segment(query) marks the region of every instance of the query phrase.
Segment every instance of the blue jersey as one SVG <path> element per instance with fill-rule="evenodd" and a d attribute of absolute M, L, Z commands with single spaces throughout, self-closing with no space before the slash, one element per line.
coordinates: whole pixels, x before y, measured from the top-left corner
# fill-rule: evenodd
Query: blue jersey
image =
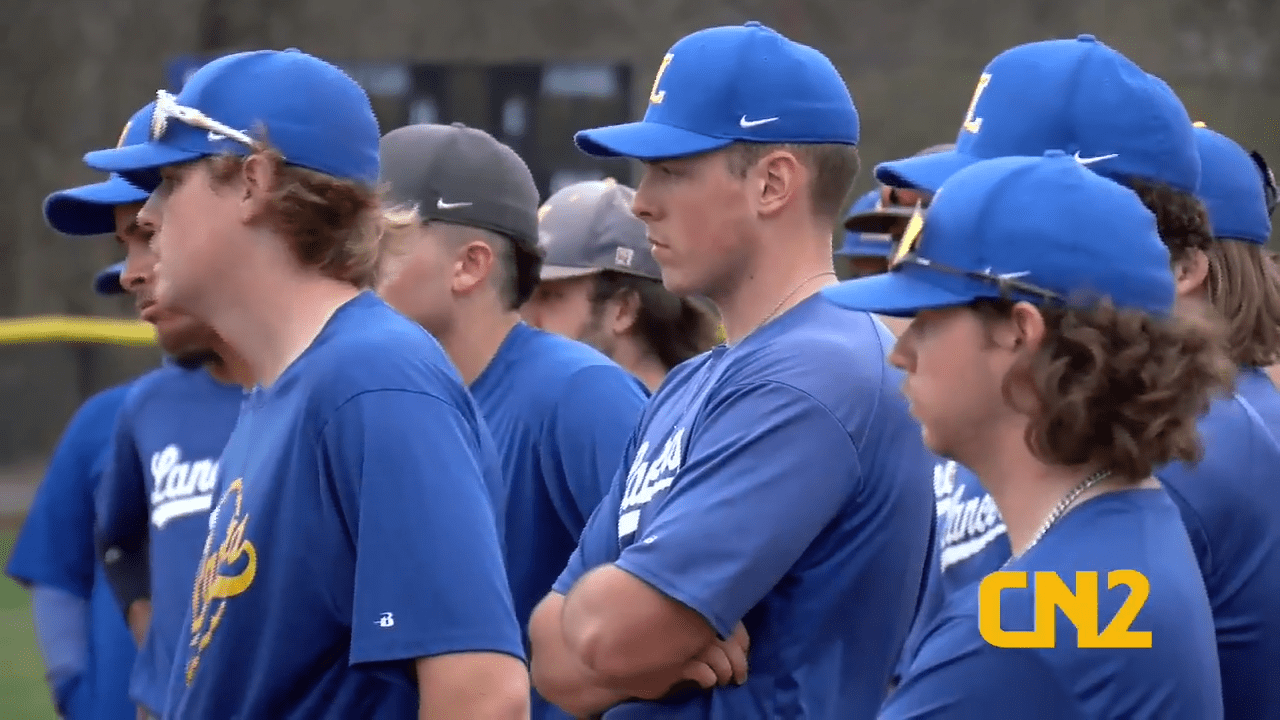
<path fill-rule="evenodd" d="M 240 387 L 220 383 L 202 369 L 186 369 L 169 363 L 134 382 L 121 413 L 98 497 L 99 539 L 103 545 L 148 552 L 150 575 L 151 622 L 131 678 L 130 693 L 134 701 L 156 713 L 162 711 L 175 652 L 184 635 L 182 621 L 190 606 L 195 569 L 204 544 L 220 456 L 238 416 L 243 393 Z"/>
<path fill-rule="evenodd" d="M 282 720 L 325 717 L 371 719 L 416 717 L 419 702 L 414 659 L 469 650 L 525 656 L 505 576 L 493 500 L 506 492 L 491 439 L 457 372 L 432 337 L 367 291 L 338 309 L 314 341 L 270 387 L 252 391 L 221 459 L 217 501 L 196 579 L 188 633 L 175 661 L 165 716 L 186 719 Z"/>
<path fill-rule="evenodd" d="M 1194 468 L 1175 463 L 1157 473 L 1180 509 L 1204 578 L 1215 617 L 1226 718 L 1256 720 L 1280 719 L 1280 683 L 1276 682 L 1280 659 L 1280 519 L 1279 446 L 1248 403 L 1237 396 L 1216 401 L 1199 425 L 1205 449 L 1204 459 Z"/>
<path fill-rule="evenodd" d="M 648 396 L 642 384 L 623 368 L 587 345 L 519 323 L 507 336 L 495 356 L 470 388 L 498 447 L 505 477 L 510 484 L 505 522 L 507 571 L 520 626 L 526 627 L 534 606 L 545 596 L 572 553 L 587 520 L 608 489 L 623 460 L 625 450 Z M 534 717 L 566 717 L 534 692 Z"/>
<path fill-rule="evenodd" d="M 1256 367 L 1242 367 L 1237 379 L 1236 394 L 1242 399 L 1256 412 L 1263 424 L 1275 439 L 1280 440 L 1280 393 L 1264 370 Z"/>
<path fill-rule="evenodd" d="M 129 387 L 127 383 L 102 392 L 86 401 L 71 420 L 51 458 L 46 474 L 36 493 L 14 545 L 6 573 L 21 584 L 51 586 L 88 601 L 86 672 L 69 699 L 67 720 L 135 720 L 137 711 L 128 695 L 129 672 L 135 657 L 134 642 L 96 556 L 94 541 L 94 493 L 102 475 L 113 428 Z"/>
<path fill-rule="evenodd" d="M 630 463 L 588 523 L 578 547 L 554 589 L 563 594 L 592 567 L 611 562 L 700 613 L 721 637 L 728 637 L 740 620 L 751 638 L 749 677 L 746 684 L 687 695 L 662 703 L 626 702 L 604 713 L 606 718 L 866 718 L 878 708 L 915 608 L 928 552 L 933 505 L 929 482 L 934 463 L 898 389 L 902 377 L 884 361 L 891 336 L 867 314 L 837 308 L 820 296 L 808 299 L 732 347 L 721 346 L 674 369 L 649 404 L 629 448 Z"/>
<path fill-rule="evenodd" d="M 1272 682 L 1274 668 L 1280 667 L 1280 605 L 1274 601 L 1280 584 L 1280 494 L 1276 490 L 1275 469 L 1280 466 L 1280 449 L 1250 405 L 1238 396 L 1217 400 L 1198 422 L 1204 448 L 1204 459 L 1196 465 L 1171 464 L 1156 473 L 1180 508 L 1202 571 L 1216 622 L 1226 718 L 1280 718 L 1280 684 Z M 973 475 L 961 467 L 953 473 L 942 473 L 939 488 L 939 529 L 940 593 L 943 598 L 975 584 L 1006 561 L 1011 553 L 1002 520 L 991 519 L 992 504 Z M 946 516 L 944 494 L 956 499 Z M 926 611 L 919 622 L 930 622 Z"/>
<path fill-rule="evenodd" d="M 1063 612 L 1056 612 L 1054 648 L 1004 648 L 991 645 L 980 633 L 978 583 L 949 596 L 908 664 L 903 682 L 882 708 L 880 720 L 987 720 L 991 718 L 1036 718 L 1040 720 L 1096 720 L 1104 717 L 1131 720 L 1216 720 L 1223 717 L 1212 614 L 1197 564 L 1176 508 L 1162 489 L 1137 489 L 1100 495 L 1084 502 L 1061 519 L 1034 547 L 1007 567 L 1010 572 L 1056 572 L 1068 587 L 1076 587 L 1076 571 L 1098 571 L 1098 628 L 1102 631 L 1133 596 L 1125 585 L 1108 590 L 1107 572 L 1114 570 L 1137 570 L 1147 577 L 1150 592 L 1127 630 L 1150 633 L 1151 648 L 1077 648 L 1078 632 Z M 1000 592 L 1000 628 L 1009 632 L 1036 630 L 1035 579 L 1029 574 L 1028 588 Z"/>

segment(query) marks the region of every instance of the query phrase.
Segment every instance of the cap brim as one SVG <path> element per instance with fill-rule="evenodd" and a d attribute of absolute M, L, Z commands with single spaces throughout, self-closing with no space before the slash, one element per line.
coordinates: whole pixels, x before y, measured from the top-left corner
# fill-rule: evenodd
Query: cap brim
<path fill-rule="evenodd" d="M 911 217 L 915 211 L 913 207 L 895 206 L 890 206 L 875 210 L 853 214 L 846 219 L 844 225 L 846 230 L 859 233 L 890 234 L 896 224 Z"/>
<path fill-rule="evenodd" d="M 911 275 L 898 271 L 891 271 L 877 275 L 846 281 L 824 289 L 821 293 L 835 305 L 849 309 L 896 317 L 911 317 L 924 310 L 966 305 L 973 301 L 974 296 L 958 294 L 933 285 Z"/>
<path fill-rule="evenodd" d="M 203 153 L 180 149 L 159 143 L 148 142 L 141 144 L 88 152 L 83 159 L 86 165 L 97 170 L 117 173 L 130 182 L 149 193 L 159 185 L 158 169 L 167 166 L 184 163 L 203 157 Z"/>
<path fill-rule="evenodd" d="M 873 258 L 886 259 L 893 249 L 893 242 L 887 238 L 882 241 L 870 241 L 863 239 L 848 241 L 834 253 L 836 257 L 855 258 Z"/>
<path fill-rule="evenodd" d="M 120 276 L 124 266 L 120 263 L 101 270 L 94 278 L 93 288 L 96 293 L 102 295 L 116 295 L 125 294 L 126 292 L 120 281 Z"/>
<path fill-rule="evenodd" d="M 547 265 L 543 265 L 540 274 L 540 279 L 544 281 L 553 280 L 569 279 L 591 275 L 601 272 L 599 268 L 590 268 Z"/>
<path fill-rule="evenodd" d="M 149 193 L 114 175 L 106 181 L 52 193 L 45 199 L 43 211 L 46 221 L 55 231 L 72 236 L 89 236 L 113 233 L 115 229 L 114 210 L 115 206 L 144 202 Z"/>
<path fill-rule="evenodd" d="M 875 177 L 881 183 L 893 187 L 924 190 L 933 193 L 950 177 L 961 170 L 977 162 L 977 158 L 951 150 L 930 155 L 918 156 L 882 163 L 875 167 Z"/>
<path fill-rule="evenodd" d="M 731 145 L 732 140 L 712 137 L 659 123 L 641 121 L 580 131 L 575 134 L 574 141 L 578 148 L 587 154 L 598 157 L 623 157 L 644 160 L 657 160 L 698 155 Z"/>

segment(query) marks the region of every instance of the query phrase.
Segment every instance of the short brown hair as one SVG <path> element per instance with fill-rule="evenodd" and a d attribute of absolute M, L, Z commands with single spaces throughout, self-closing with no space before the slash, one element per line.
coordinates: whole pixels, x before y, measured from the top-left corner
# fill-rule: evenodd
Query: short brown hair
<path fill-rule="evenodd" d="M 255 153 L 271 164 L 276 184 L 272 189 L 267 222 L 273 230 L 289 239 L 290 247 L 299 263 L 324 275 L 362 289 L 373 287 L 376 283 L 386 242 L 379 193 L 373 189 L 315 171 L 288 164 L 278 151 L 265 145 Z M 206 159 L 213 182 L 223 185 L 230 183 L 242 170 L 245 158 L 234 155 L 218 155 Z"/>
<path fill-rule="evenodd" d="M 1113 471 L 1118 477 L 1138 482 L 1152 475 L 1155 469 L 1173 461 L 1197 463 L 1204 453 L 1196 422 L 1208 409 L 1213 397 L 1230 393 L 1237 370 L 1223 349 L 1222 329 L 1216 319 L 1189 314 L 1162 320 L 1134 310 L 1116 308 L 1105 300 L 1086 308 L 1041 307 L 1047 330 L 1042 344 L 1005 377 L 1004 397 L 1016 408 L 1017 388 L 1030 390 L 1035 407 L 1018 407 L 1032 417 L 1026 432 L 1026 444 L 1042 462 L 1071 467 L 1094 464 Z M 972 306 L 987 327 L 1010 317 L 1014 302 L 983 300 Z"/>
<path fill-rule="evenodd" d="M 591 298 L 592 312 L 598 316 L 607 301 L 624 294 L 635 294 L 638 307 L 635 322 L 636 331 L 668 372 L 681 363 L 711 349 L 717 342 L 718 318 L 706 307 L 694 300 L 679 297 L 664 288 L 662 281 L 610 270 L 605 270 L 596 274 Z"/>
<path fill-rule="evenodd" d="M 749 169 L 770 152 L 777 150 L 785 150 L 793 154 L 814 175 L 810 190 L 810 199 L 815 214 L 822 218 L 834 221 L 846 207 L 849 194 L 860 170 L 860 156 L 856 146 L 841 144 L 777 144 L 736 142 L 729 147 L 726 155 L 730 172 L 738 177 L 745 177 Z"/>
<path fill-rule="evenodd" d="M 1222 239 L 1210 244 L 1206 252 L 1208 263 L 1207 293 L 1210 303 L 1221 315 L 1226 325 L 1227 343 L 1232 358 L 1238 365 L 1259 367 L 1280 363 L 1280 271 L 1264 247 L 1250 242 Z"/>
<path fill-rule="evenodd" d="M 1172 262 L 1184 261 L 1192 250 L 1206 251 L 1214 242 L 1208 214 L 1202 202 L 1192 194 L 1167 185 L 1138 178 L 1128 178 L 1123 182 L 1134 191 L 1143 203 L 1155 216 L 1158 232 L 1169 252 Z"/>

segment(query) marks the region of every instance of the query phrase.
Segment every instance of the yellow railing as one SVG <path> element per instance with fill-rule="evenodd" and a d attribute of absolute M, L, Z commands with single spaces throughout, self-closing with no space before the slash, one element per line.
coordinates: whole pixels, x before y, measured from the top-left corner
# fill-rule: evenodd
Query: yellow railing
<path fill-rule="evenodd" d="M 83 342 L 135 346 L 150 346 L 156 343 L 155 329 L 148 323 L 138 320 L 94 317 L 52 316 L 0 318 L 0 344 L 11 344 L 45 342 Z"/>

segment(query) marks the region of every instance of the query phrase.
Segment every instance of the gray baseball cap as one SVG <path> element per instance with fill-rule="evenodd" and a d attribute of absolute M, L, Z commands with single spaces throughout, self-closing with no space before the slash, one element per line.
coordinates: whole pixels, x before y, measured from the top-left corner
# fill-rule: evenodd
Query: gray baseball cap
<path fill-rule="evenodd" d="M 513 150 L 482 130 L 455 123 L 450 125 L 430 124 L 413 124 L 390 131 L 380 140 L 381 182 L 388 186 L 388 200 L 394 204 L 413 204 L 424 221 L 440 221 L 489 230 L 508 237 L 527 250 L 537 253 L 539 192 L 529 168 Z"/>
<path fill-rule="evenodd" d="M 545 254 L 541 274 L 541 280 L 574 278 L 609 270 L 660 280 L 662 271 L 652 255 L 645 224 L 631 212 L 635 191 L 610 179 L 600 181 L 589 181 L 569 185 L 553 195 L 538 212 L 540 244 Z"/>

